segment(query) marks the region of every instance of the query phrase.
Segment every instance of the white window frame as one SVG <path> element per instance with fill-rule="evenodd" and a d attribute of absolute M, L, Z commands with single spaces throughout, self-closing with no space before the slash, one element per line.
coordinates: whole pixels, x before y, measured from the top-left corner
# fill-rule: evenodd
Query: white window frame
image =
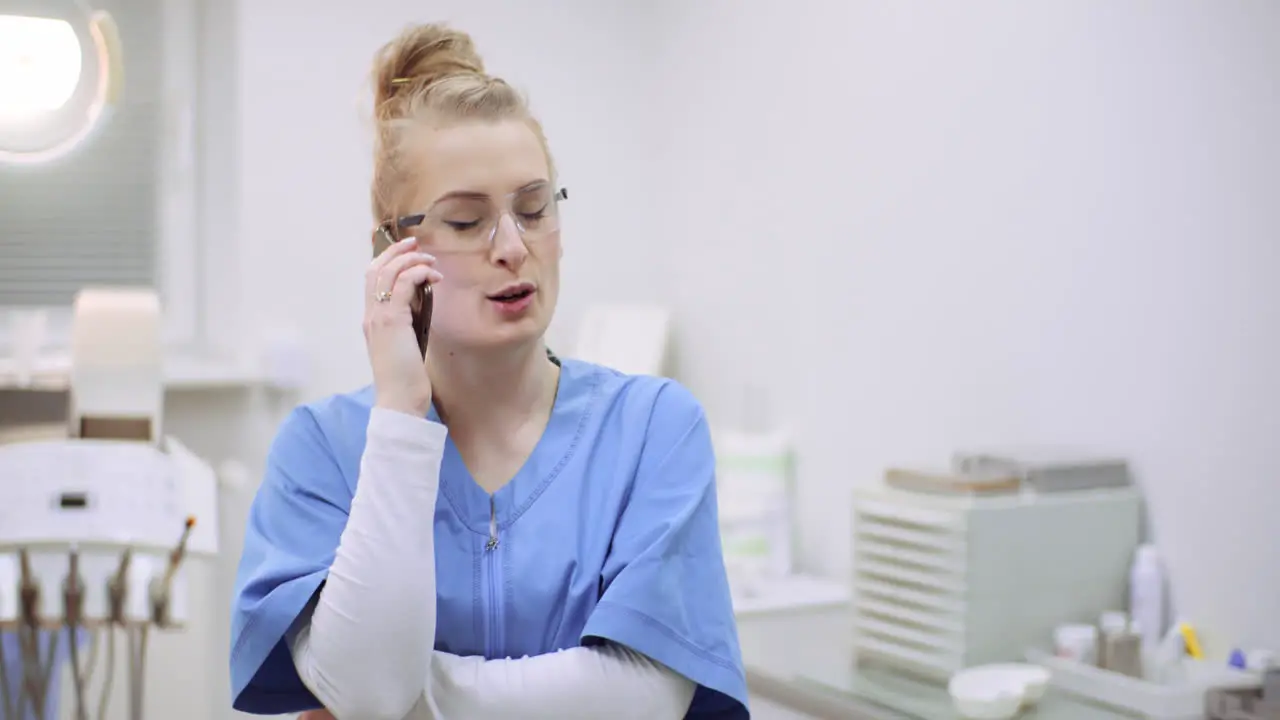
<path fill-rule="evenodd" d="M 203 280 L 200 270 L 200 199 L 198 152 L 199 135 L 198 106 L 200 40 L 198 0 L 164 0 L 159 3 L 163 13 L 162 50 L 164 61 L 158 160 L 157 244 L 155 258 L 156 286 L 162 300 L 163 315 L 162 336 L 169 348 L 188 349 L 203 345 Z M 47 330 L 42 352 L 49 355 L 67 351 L 70 344 L 71 306 L 39 308 L 47 314 Z M 20 308 L 0 306 L 0 356 L 12 353 L 9 313 Z"/>
<path fill-rule="evenodd" d="M 200 85 L 199 58 L 202 47 L 197 0 L 163 0 L 161 4 L 163 17 L 162 54 L 166 61 L 162 84 L 162 109 L 158 209 L 160 214 L 156 268 L 157 282 L 164 309 L 164 337 L 168 345 L 189 347 L 201 344 L 202 290 L 205 286 L 200 273 L 200 197 L 198 144 L 200 140 L 198 94 Z"/>

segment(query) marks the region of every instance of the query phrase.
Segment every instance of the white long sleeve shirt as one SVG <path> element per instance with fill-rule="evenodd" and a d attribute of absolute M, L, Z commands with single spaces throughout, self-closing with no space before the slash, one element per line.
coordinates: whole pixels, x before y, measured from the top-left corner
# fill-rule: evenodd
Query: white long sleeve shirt
<path fill-rule="evenodd" d="M 489 661 L 434 651 L 436 600 L 433 522 L 438 484 L 447 431 L 441 424 L 376 407 L 370 417 L 358 484 L 349 516 L 324 587 L 291 629 L 289 638 L 295 665 L 303 682 L 338 720 L 484 720 L 488 718 L 584 720 L 606 717 L 622 720 L 680 720 L 688 710 L 696 684 L 647 657 L 618 645 L 574 648 L 535 657 Z"/>

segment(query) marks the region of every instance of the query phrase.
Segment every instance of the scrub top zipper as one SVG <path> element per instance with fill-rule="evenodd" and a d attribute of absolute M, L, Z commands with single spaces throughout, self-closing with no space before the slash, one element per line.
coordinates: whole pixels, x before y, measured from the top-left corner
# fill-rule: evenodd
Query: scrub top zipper
<path fill-rule="evenodd" d="M 501 606 L 503 585 L 501 575 L 502 566 L 499 550 L 500 543 L 497 526 L 495 497 L 490 495 L 490 513 L 489 536 L 485 543 L 485 566 L 487 573 L 487 601 L 486 656 L 491 659 L 498 659 L 501 649 L 505 644 L 501 622 L 503 615 Z"/>
<path fill-rule="evenodd" d="M 486 543 L 485 550 L 492 551 L 498 547 L 499 541 L 497 532 L 496 509 L 494 497 L 490 496 L 490 503 L 489 539 Z"/>

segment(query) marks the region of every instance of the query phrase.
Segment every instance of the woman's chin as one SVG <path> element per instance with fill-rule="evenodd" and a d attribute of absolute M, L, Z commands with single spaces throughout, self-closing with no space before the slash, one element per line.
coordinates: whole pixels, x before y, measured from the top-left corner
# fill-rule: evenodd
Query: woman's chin
<path fill-rule="evenodd" d="M 456 343 L 458 347 L 482 351 L 490 351 L 508 348 L 517 348 L 538 340 L 542 337 L 546 329 L 545 323 L 535 323 L 531 317 L 520 321 L 489 325 L 488 327 L 474 329 Z"/>

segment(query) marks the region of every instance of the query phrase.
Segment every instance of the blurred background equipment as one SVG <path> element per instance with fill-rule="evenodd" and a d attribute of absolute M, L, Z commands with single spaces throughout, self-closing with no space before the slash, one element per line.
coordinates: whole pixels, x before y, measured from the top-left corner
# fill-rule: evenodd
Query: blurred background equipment
<path fill-rule="evenodd" d="M 105 289 L 80 292 L 74 306 L 69 422 L 59 438 L 48 432 L 12 433 L 8 444 L 0 444 L 0 627 L 7 639 L 0 645 L 4 718 L 57 719 L 56 680 L 69 662 L 73 718 L 102 717 L 114 684 L 117 635 L 126 642 L 129 719 L 142 719 L 148 636 L 152 629 L 179 630 L 189 618 L 184 559 L 188 556 L 211 557 L 218 551 L 217 478 L 212 468 L 176 439 L 163 434 L 159 301 L 150 290 Z M 90 698 L 88 679 L 99 655 L 107 662 L 97 695 Z"/>
<path fill-rule="evenodd" d="M 1049 493 L 1011 491 L 1003 494 L 950 496 L 888 489 L 857 493 L 854 509 L 854 644 L 859 662 L 882 663 L 941 678 L 975 665 L 1022 660 L 1027 650 L 1042 643 L 1065 618 L 1092 618 L 1109 608 L 1124 607 L 1130 561 L 1141 539 L 1140 494 L 1133 486 Z"/>

